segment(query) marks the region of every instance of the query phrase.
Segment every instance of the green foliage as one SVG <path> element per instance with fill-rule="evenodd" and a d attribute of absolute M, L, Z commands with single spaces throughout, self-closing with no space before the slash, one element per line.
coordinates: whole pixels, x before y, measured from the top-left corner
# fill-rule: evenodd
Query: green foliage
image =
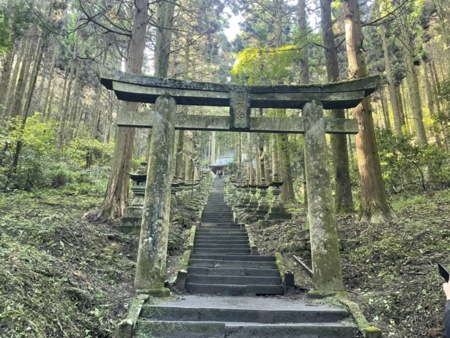
<path fill-rule="evenodd" d="M 286 83 L 290 83 L 289 77 L 291 73 L 291 69 L 293 65 L 301 56 L 301 52 L 297 46 L 292 45 L 289 45 L 278 48 L 246 48 L 238 54 L 236 63 L 235 63 L 231 72 L 235 80 L 239 83 L 251 85 L 270 85 Z"/>
<path fill-rule="evenodd" d="M 14 44 L 15 39 L 22 34 L 22 31 L 26 29 L 30 22 L 30 8 L 23 0 L 9 0 L 4 2 L 0 2 L 0 55 L 11 50 Z"/>
<path fill-rule="evenodd" d="M 113 150 L 113 146 L 110 144 L 105 144 L 101 142 L 96 139 L 91 139 L 86 135 L 82 135 L 73 140 L 66 151 L 66 154 L 70 160 L 77 164 L 86 168 L 89 168 L 92 164 L 103 165 L 107 164 L 110 160 L 112 155 Z"/>
<path fill-rule="evenodd" d="M 104 189 L 104 181 L 108 174 L 105 168 L 111 159 L 112 145 L 105 145 L 84 135 L 73 140 L 66 148 L 61 151 L 57 141 L 57 121 L 42 122 L 40 114 L 36 114 L 28 119 L 22 134 L 19 129 L 20 123 L 19 119 L 12 119 L 8 121 L 6 127 L 0 127 L 0 189 L 8 191 L 15 189 L 30 191 L 34 189 L 47 188 L 58 188 L 65 187 L 70 194 L 88 193 Z M 12 171 L 13 159 L 17 144 L 20 139 L 22 143 L 22 151 L 17 167 Z"/>
<path fill-rule="evenodd" d="M 443 149 L 438 146 L 433 144 L 424 146 L 412 143 L 412 136 L 395 136 L 390 129 L 377 130 L 377 141 L 379 148 L 380 161 L 384 180 L 389 187 L 394 192 L 399 192 L 403 190 L 415 190 L 419 188 L 423 190 L 433 187 L 441 187 L 450 185 L 450 160 L 448 154 Z"/>
<path fill-rule="evenodd" d="M 57 150 L 55 124 L 51 122 L 47 123 L 41 123 L 39 114 L 36 114 L 29 118 L 23 132 L 20 131 L 20 119 L 16 118 L 9 120 L 5 128 L 0 131 L 0 144 L 4 145 L 1 157 L 0 177 L 4 180 L 9 178 L 9 181 L 0 181 L 2 188 L 11 188 L 29 190 L 35 187 L 46 186 L 48 182 L 45 173 L 49 164 L 53 163 L 57 154 Z M 16 147 L 19 140 L 22 142 L 22 150 L 19 163 L 15 171 L 11 171 L 11 167 Z"/>

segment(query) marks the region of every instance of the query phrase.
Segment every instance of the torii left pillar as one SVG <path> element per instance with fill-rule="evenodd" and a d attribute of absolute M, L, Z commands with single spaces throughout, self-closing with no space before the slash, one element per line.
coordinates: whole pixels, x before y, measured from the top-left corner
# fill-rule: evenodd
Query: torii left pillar
<path fill-rule="evenodd" d="M 171 194 L 173 154 L 175 138 L 174 118 L 176 111 L 176 101 L 169 95 L 165 94 L 157 98 L 154 108 L 152 135 L 149 150 L 149 160 L 146 185 L 138 252 L 137 267 L 135 279 L 135 287 L 138 293 L 144 293 L 159 296 L 167 296 L 169 291 L 163 287 L 166 275 L 166 266 Z"/>

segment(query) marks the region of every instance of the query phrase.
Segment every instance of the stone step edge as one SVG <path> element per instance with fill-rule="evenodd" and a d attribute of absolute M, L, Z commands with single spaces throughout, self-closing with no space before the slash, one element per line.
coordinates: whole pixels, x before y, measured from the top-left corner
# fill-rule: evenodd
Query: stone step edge
<path fill-rule="evenodd" d="M 280 284 L 272 284 L 268 285 L 250 284 L 245 285 L 233 284 L 193 283 L 186 283 L 186 290 L 193 294 L 209 294 L 232 295 L 284 295 L 284 287 Z M 200 289 L 200 292 L 192 292 L 192 289 Z"/>
<path fill-rule="evenodd" d="M 245 322 L 236 322 L 232 323 L 220 322 L 194 322 L 186 321 L 182 322 L 172 321 L 160 321 L 140 320 L 136 335 L 137 338 L 148 337 L 149 332 L 151 336 L 160 337 L 185 337 L 189 334 L 199 337 L 217 338 L 230 337 L 274 337 L 295 336 L 300 338 L 304 337 L 343 338 L 354 338 L 357 329 L 352 324 L 343 323 L 307 324 L 309 323 L 289 324 L 257 324 Z M 143 334 L 140 334 L 141 329 Z"/>
<path fill-rule="evenodd" d="M 190 259 L 198 259 L 212 261 L 241 261 L 241 260 L 253 262 L 267 262 L 276 263 L 276 260 L 274 256 L 246 255 L 211 255 L 207 260 L 203 257 L 198 257 L 197 255 L 193 254 L 191 256 L 190 254 Z"/>
<path fill-rule="evenodd" d="M 281 276 L 257 276 L 235 275 L 212 275 L 190 274 L 188 272 L 187 283 L 213 284 L 242 285 L 281 285 Z M 220 283 L 220 280 L 216 280 L 219 279 L 229 280 L 228 282 Z M 257 284 L 253 282 L 254 278 L 261 282 Z M 196 282 L 196 280 L 200 279 L 203 281 Z M 251 283 L 248 283 L 248 279 L 252 281 Z M 215 282 L 211 282 L 212 279 Z"/>
<path fill-rule="evenodd" d="M 234 273 L 239 273 L 240 276 L 250 276 L 259 277 L 257 276 L 279 277 L 278 269 L 274 268 L 263 268 L 265 269 L 257 268 L 225 268 L 219 267 L 215 268 L 201 267 L 188 267 L 188 273 L 197 274 L 201 274 L 209 276 L 224 276 L 231 275 Z M 196 273 L 196 271 L 200 271 L 203 273 Z"/>

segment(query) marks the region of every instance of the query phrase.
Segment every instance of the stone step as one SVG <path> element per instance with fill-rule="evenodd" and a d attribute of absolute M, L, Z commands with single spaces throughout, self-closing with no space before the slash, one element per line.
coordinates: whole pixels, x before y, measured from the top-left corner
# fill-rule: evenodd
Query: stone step
<path fill-rule="evenodd" d="M 201 225 L 199 229 L 202 228 L 223 228 L 236 227 L 236 225 L 231 221 L 226 221 L 222 220 L 219 222 L 201 222 Z"/>
<path fill-rule="evenodd" d="M 264 256 L 256 255 L 252 256 L 232 255 L 211 255 L 210 258 L 212 260 L 216 260 L 220 261 L 221 260 L 227 261 L 231 260 L 238 261 L 262 262 L 270 262 L 275 263 L 275 257 L 273 256 Z M 197 255 L 193 254 L 191 258 L 195 259 Z"/>
<path fill-rule="evenodd" d="M 195 254 L 202 255 L 221 254 L 228 255 L 238 255 L 236 254 L 243 255 L 250 254 L 251 252 L 250 248 L 239 249 L 233 248 L 235 249 L 225 248 L 198 248 L 194 247 L 193 253 Z"/>
<path fill-rule="evenodd" d="M 194 246 L 194 247 L 198 248 L 215 247 L 223 247 L 236 245 L 246 246 L 244 247 L 249 248 L 249 244 L 248 239 L 238 240 L 231 240 L 223 241 L 211 240 L 195 239 Z"/>
<path fill-rule="evenodd" d="M 213 306 L 216 305 L 212 302 L 206 307 L 197 307 L 195 304 L 175 306 L 155 305 L 144 305 L 142 309 L 142 318 L 150 318 L 155 320 L 182 321 L 211 321 L 234 322 L 242 322 L 274 324 L 287 323 L 321 323 L 340 322 L 348 319 L 348 314 L 345 310 L 337 308 L 331 308 L 326 306 L 306 305 L 299 307 L 276 309 L 260 307 L 255 306 L 256 308 L 251 307 L 243 308 L 231 305 L 223 307 Z M 240 302 L 244 298 L 248 299 L 249 297 L 238 297 Z M 271 305 L 269 299 L 268 305 Z"/>
<path fill-rule="evenodd" d="M 239 244 L 233 243 L 227 243 L 217 242 L 215 243 L 210 243 L 206 244 L 202 243 L 195 243 L 195 249 L 212 249 L 217 248 L 233 250 L 236 249 L 249 249 L 248 241 L 247 243 L 237 243 Z"/>
<path fill-rule="evenodd" d="M 230 229 L 226 228 L 224 229 L 207 231 L 207 229 L 206 228 L 204 232 L 203 229 L 199 229 L 196 231 L 196 235 L 207 236 L 214 237 L 233 236 L 248 236 L 246 231 L 242 231 L 235 229 Z"/>
<path fill-rule="evenodd" d="M 225 209 L 213 208 L 211 209 L 204 209 L 203 212 L 203 217 L 208 216 L 215 216 L 220 214 L 224 214 L 230 216 L 234 215 L 230 208 Z"/>
<path fill-rule="evenodd" d="M 188 267 L 188 274 L 210 275 L 217 276 L 228 276 L 232 275 L 237 276 L 235 275 L 246 276 L 264 276 L 279 277 L 279 271 L 275 268 L 218 268 L 196 267 Z"/>
<path fill-rule="evenodd" d="M 258 269 L 277 268 L 275 262 L 265 261 L 226 260 L 222 259 L 207 259 L 210 255 L 202 257 L 201 255 L 192 255 L 196 257 L 189 259 L 189 266 L 192 267 L 220 268 L 251 268 Z M 256 256 L 246 255 L 248 256 L 240 256 L 243 257 L 258 257 Z M 232 258 L 231 254 L 229 257 Z"/>
<path fill-rule="evenodd" d="M 203 223 L 229 223 L 229 224 L 233 222 L 233 218 L 229 217 L 222 217 L 214 218 L 208 217 L 206 218 L 202 218 L 201 221 Z"/>
<path fill-rule="evenodd" d="M 355 327 L 347 323 L 327 323 L 311 324 L 307 323 L 295 324 L 258 324 L 234 322 L 236 323 L 185 321 L 186 322 L 168 321 L 151 321 L 141 320 L 138 325 L 136 338 L 178 338 L 182 337 L 191 338 L 268 338 L 354 338 L 357 331 Z"/>
<path fill-rule="evenodd" d="M 234 235 L 221 235 L 217 236 L 205 234 L 200 234 L 195 236 L 195 239 L 213 240 L 217 240 L 215 241 L 220 242 L 223 240 L 248 240 L 248 236 L 246 235 L 242 235 L 238 234 Z"/>
<path fill-rule="evenodd" d="M 202 217 L 201 221 L 205 223 L 230 223 L 233 221 L 233 217 L 229 216 L 231 217 Z"/>
<path fill-rule="evenodd" d="M 235 227 L 235 228 L 230 227 L 225 229 L 221 228 L 213 228 L 209 229 L 201 228 L 197 229 L 196 234 L 217 235 L 227 235 L 232 234 L 247 235 L 246 231 Z"/>
<path fill-rule="evenodd" d="M 186 282 L 186 290 L 191 293 L 198 294 L 211 294 L 231 296 L 254 295 L 284 295 L 284 289 L 282 285 L 263 285 L 249 284 L 245 285 L 225 284 L 214 284 L 194 283 L 190 283 Z"/>
<path fill-rule="evenodd" d="M 215 284 L 222 284 L 245 285 L 282 285 L 281 277 L 249 276 L 232 275 L 226 276 L 200 275 L 188 273 L 187 283 Z"/>

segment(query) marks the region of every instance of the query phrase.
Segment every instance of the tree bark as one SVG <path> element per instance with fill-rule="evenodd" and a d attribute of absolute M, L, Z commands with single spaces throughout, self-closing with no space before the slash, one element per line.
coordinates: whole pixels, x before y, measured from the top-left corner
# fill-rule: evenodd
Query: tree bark
<path fill-rule="evenodd" d="M 298 0 L 297 9 L 298 22 L 298 26 L 299 34 L 302 41 L 302 37 L 306 42 L 306 37 L 308 36 L 308 32 L 306 12 L 306 0 Z M 309 63 L 309 57 L 308 52 L 309 48 L 306 46 L 303 50 L 302 54 L 300 58 L 300 80 L 302 84 L 307 84 L 310 82 Z"/>
<path fill-rule="evenodd" d="M 35 41 L 28 41 L 24 46 L 24 51 L 23 49 L 24 56 L 21 63 L 16 65 L 21 68 L 18 75 L 17 83 L 15 87 L 14 94 L 12 99 L 12 103 L 9 109 L 9 115 L 14 116 L 18 116 L 22 113 L 23 101 L 25 95 L 27 83 L 27 79 L 29 78 L 29 74 L 30 66 L 32 62 L 33 55 L 32 51 Z"/>
<path fill-rule="evenodd" d="M 6 115 L 7 94 L 9 89 L 10 81 L 12 73 L 12 69 L 14 57 L 14 52 L 9 52 L 4 56 L 3 63 L 3 68 L 1 73 L 0 84 L 1 91 L 0 92 L 0 119 Z"/>
<path fill-rule="evenodd" d="M 379 30 L 381 38 L 384 56 L 384 60 L 386 72 L 386 77 L 388 84 L 390 101 L 391 103 L 394 119 L 395 133 L 400 137 L 402 133 L 402 127 L 404 124 L 404 119 L 402 110 L 400 105 L 398 101 L 398 97 L 396 93 L 396 89 L 394 77 L 392 69 L 392 65 L 388 48 L 385 28 L 381 24 Z"/>
<path fill-rule="evenodd" d="M 352 195 L 346 135 L 331 134 L 332 157 L 334 167 L 335 189 L 335 208 L 338 213 L 346 213 L 354 211 L 354 207 Z M 334 41 L 335 37 L 333 32 L 331 12 L 331 6 L 332 0 L 321 0 L 322 37 L 325 48 L 325 54 L 327 74 L 329 82 L 335 82 L 339 80 L 339 66 L 336 48 Z M 338 118 L 345 118 L 345 111 L 341 109 L 332 110 L 333 117 Z"/>
<path fill-rule="evenodd" d="M 423 118 L 422 105 L 418 81 L 413 59 L 414 55 L 413 46 L 411 42 L 411 37 L 407 27 L 406 17 L 402 16 L 400 24 L 401 36 L 403 41 L 402 46 L 404 52 L 406 67 L 406 75 L 409 93 L 410 94 L 411 106 L 415 129 L 415 132 L 417 139 L 420 144 L 428 144 L 425 128 L 423 122 Z"/>
<path fill-rule="evenodd" d="M 375 137 L 371 106 L 370 97 L 366 97 L 357 107 L 353 109 L 353 115 L 357 119 L 359 127 L 359 132 L 356 136 L 356 144 L 361 192 L 360 221 L 383 222 L 392 215 L 387 200 L 381 173 L 381 169 Z M 346 44 L 350 79 L 356 79 L 367 75 L 364 57 L 362 54 L 363 48 L 363 38 L 361 30 L 361 25 L 359 7 L 357 0 L 344 0 Z"/>
<path fill-rule="evenodd" d="M 54 51 L 52 57 L 52 62 L 51 60 L 49 79 L 47 89 L 43 103 L 42 110 L 43 108 L 42 117 L 43 121 L 47 120 L 51 113 L 51 108 L 53 96 L 53 85 L 52 87 L 56 61 L 56 51 Z"/>
<path fill-rule="evenodd" d="M 101 215 L 105 218 L 113 218 L 122 216 L 129 196 L 129 179 L 128 174 L 131 169 L 131 161 L 135 131 L 135 128 L 119 128 L 116 134 L 115 147 L 110 178 L 102 206 Z M 140 74 L 142 69 L 145 45 L 145 41 L 148 18 L 148 10 L 149 0 L 134 0 L 135 10 L 133 22 L 133 27 L 127 54 L 126 71 L 131 73 Z M 121 107 L 125 111 L 136 111 L 138 108 L 138 104 L 129 102 L 124 102 Z"/>

